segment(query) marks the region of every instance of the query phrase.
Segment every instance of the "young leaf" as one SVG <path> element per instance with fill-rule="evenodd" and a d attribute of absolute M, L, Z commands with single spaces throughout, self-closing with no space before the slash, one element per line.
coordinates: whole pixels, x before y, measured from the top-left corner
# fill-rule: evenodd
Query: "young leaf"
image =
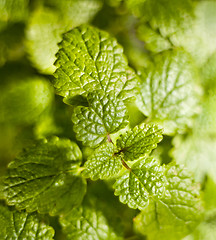
<path fill-rule="evenodd" d="M 156 56 L 154 64 L 145 71 L 142 71 L 141 76 L 142 83 L 141 84 L 141 95 L 138 101 L 139 109 L 147 116 L 151 119 L 162 122 L 164 125 L 164 129 L 166 133 L 172 133 L 178 129 L 184 130 L 187 126 L 192 124 L 191 120 L 193 116 L 197 111 L 197 95 L 196 88 L 194 81 L 197 77 L 195 69 L 188 55 L 184 51 L 178 50 L 176 51 L 168 51 Z"/>
<path fill-rule="evenodd" d="M 96 150 L 93 155 L 89 157 L 84 166 L 85 170 L 84 169 L 83 174 L 85 177 L 89 177 L 93 180 L 97 180 L 98 178 L 102 179 L 106 179 L 115 176 L 122 168 L 121 156 L 117 155 L 115 155 L 115 148 L 113 144 L 112 143 L 108 143 L 103 145 Z"/>
<path fill-rule="evenodd" d="M 42 222 L 37 213 L 31 213 L 31 214 L 24 212 L 20 212 L 13 210 L 12 211 L 9 207 L 0 205 L 0 239 L 15 240 L 23 239 L 40 240 L 49 240 L 53 239 L 54 235 L 54 230 L 49 226 Z"/>
<path fill-rule="evenodd" d="M 101 91 L 95 91 L 88 94 L 87 98 L 89 103 L 89 107 L 84 107 L 80 106 L 75 108 L 74 113 L 72 117 L 74 124 L 74 131 L 76 132 L 78 140 L 83 141 L 84 144 L 92 147 L 96 147 L 102 142 L 106 139 L 108 134 L 116 132 L 128 125 L 128 119 L 127 110 L 123 102 L 122 102 L 117 99 L 111 94 L 107 96 Z"/>
<path fill-rule="evenodd" d="M 135 163 L 132 168 L 127 170 L 121 177 L 117 179 L 113 187 L 114 187 L 115 191 L 115 195 L 118 196 L 121 202 L 127 204 L 131 208 L 137 208 L 141 210 L 145 208 L 149 203 L 150 198 L 159 199 L 163 197 L 164 192 L 166 183 L 164 175 L 163 167 L 159 165 L 158 161 L 157 161 L 151 157 L 147 157 L 149 158 L 144 158 Z"/>
<path fill-rule="evenodd" d="M 136 230 L 144 235 L 147 235 L 149 239 L 154 240 L 158 239 L 162 240 L 169 239 L 176 240 L 180 239 L 192 231 L 198 223 L 200 219 L 201 206 L 201 202 L 199 196 L 199 188 L 188 175 L 185 170 L 177 166 L 171 165 L 167 167 L 166 173 L 166 177 L 168 182 L 168 186 L 166 188 L 166 192 L 163 197 L 157 201 L 151 201 L 149 205 L 135 218 L 134 222 Z"/>
<path fill-rule="evenodd" d="M 68 240 L 72 239 L 75 240 L 91 239 L 104 240 L 122 240 L 121 232 L 119 230 L 116 225 L 110 224 L 108 219 L 97 205 L 97 203 L 93 201 L 87 201 L 85 200 L 80 208 L 75 208 L 66 215 L 60 218 L 60 222 L 63 228 L 63 230 L 66 235 Z"/>
<path fill-rule="evenodd" d="M 4 179 L 4 186 L 3 190 L 4 197 L 9 205 L 15 205 L 18 210 L 25 209 L 29 212 L 32 212 L 37 210 L 41 213 L 48 213 L 54 215 L 69 211 L 73 207 L 78 205 L 81 203 L 86 190 L 86 181 L 76 173 L 78 168 L 81 163 L 81 152 L 76 144 L 66 139 L 59 139 L 56 137 L 48 141 L 46 139 L 45 141 L 27 149 L 14 161 L 9 164 L 7 174 Z"/>
<path fill-rule="evenodd" d="M 119 95 L 121 91 L 125 91 L 125 87 L 128 86 L 127 81 L 129 81 L 129 85 L 134 87 L 136 84 L 130 84 L 134 81 L 136 81 L 135 76 L 131 69 L 128 69 L 127 61 L 123 53 L 123 49 L 114 38 L 110 37 L 109 34 L 94 27 L 85 25 L 83 25 L 68 32 L 63 35 L 63 40 L 59 45 L 60 48 L 57 54 L 57 60 L 55 64 L 57 67 L 55 74 L 56 79 L 52 81 L 58 94 L 63 96 L 67 99 L 69 99 L 75 95 L 80 95 L 89 93 L 97 89 L 101 89 L 108 94 L 110 91 L 114 92 L 115 96 Z M 135 77 L 131 77 L 132 74 Z M 130 91 L 128 93 L 130 96 Z"/>
<path fill-rule="evenodd" d="M 155 148 L 157 147 L 157 143 L 159 143 L 162 139 L 162 129 L 158 126 L 154 124 L 152 125 L 148 125 L 144 123 L 138 126 L 137 126 L 132 130 L 127 131 L 125 134 L 121 135 L 119 139 L 117 141 L 117 147 L 120 151 L 124 153 L 124 159 L 132 161 L 138 159 L 139 157 L 149 153 Z"/>

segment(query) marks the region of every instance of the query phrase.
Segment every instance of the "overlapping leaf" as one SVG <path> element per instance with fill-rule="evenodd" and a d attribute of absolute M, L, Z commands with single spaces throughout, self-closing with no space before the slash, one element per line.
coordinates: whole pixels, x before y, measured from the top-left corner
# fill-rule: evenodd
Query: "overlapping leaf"
<path fill-rule="evenodd" d="M 117 147 L 120 151 L 124 153 L 124 159 L 127 160 L 135 160 L 144 155 L 150 153 L 153 149 L 157 147 L 157 143 L 159 143 L 162 139 L 162 129 L 158 126 L 154 124 L 150 125 L 144 123 L 138 126 L 137 126 L 132 130 L 127 131 L 126 133 L 121 135 L 119 139 L 117 141 Z"/>
<path fill-rule="evenodd" d="M 84 169 L 83 174 L 85 177 L 89 177 L 94 180 L 97 180 L 98 178 L 103 179 L 109 178 L 115 176 L 122 168 L 121 156 L 117 155 L 115 155 L 115 148 L 113 144 L 112 143 L 108 143 L 103 145 L 96 150 L 93 155 L 89 157 L 84 166 L 85 170 Z"/>
<path fill-rule="evenodd" d="M 166 193 L 163 198 L 157 201 L 151 201 L 148 207 L 143 210 L 135 219 L 134 223 L 137 230 L 141 233 L 148 236 L 149 239 L 154 240 L 159 239 L 163 240 L 167 239 L 171 239 L 175 240 L 180 239 L 192 231 L 197 224 L 199 223 L 202 209 L 201 205 L 201 201 L 199 197 L 199 186 L 195 185 L 191 177 L 184 170 L 178 166 L 171 165 L 167 168 L 166 173 L 166 177 L 168 182 L 168 186 L 166 188 Z"/>
<path fill-rule="evenodd" d="M 57 54 L 57 59 L 56 63 L 57 69 L 55 73 L 56 78 L 53 83 L 56 89 L 57 93 L 63 96 L 67 99 L 69 99 L 75 95 L 80 95 L 85 94 L 97 89 L 102 89 L 105 93 L 113 92 L 117 97 L 123 91 L 128 94 L 122 94 L 126 99 L 131 93 L 131 88 L 135 88 L 136 77 L 132 70 L 128 68 L 127 61 L 123 53 L 123 49 L 114 38 L 110 37 L 109 34 L 94 27 L 83 25 L 68 32 L 63 35 L 63 40 L 59 45 L 60 48 Z"/>
<path fill-rule="evenodd" d="M 198 91 L 194 82 L 197 79 L 196 70 L 190 60 L 189 56 L 183 51 L 179 50 L 175 51 L 168 51 L 156 56 L 155 59 L 154 65 L 141 72 L 141 96 L 138 102 L 139 108 L 142 112 L 152 120 L 156 119 L 156 120 L 161 122 L 164 126 L 165 133 L 172 133 L 178 129 L 182 130 L 191 125 L 192 123 L 192 117 L 197 113 Z"/>
<path fill-rule="evenodd" d="M 117 228 L 119 224 L 114 225 L 110 223 L 108 218 L 106 216 L 97 205 L 94 201 L 89 202 L 85 200 L 81 207 L 75 208 L 67 215 L 60 218 L 60 222 L 63 228 L 63 230 L 66 235 L 68 240 L 72 239 L 77 240 L 89 239 L 106 240 L 119 240 L 123 239 L 122 236 L 121 230 Z"/>
<path fill-rule="evenodd" d="M 84 107 L 80 106 L 75 108 L 74 113 L 72 117 L 74 124 L 74 129 L 77 135 L 77 139 L 81 141 L 86 145 L 93 147 L 97 146 L 106 139 L 108 134 L 116 132 L 128 125 L 128 119 L 127 110 L 123 102 L 120 101 L 111 94 L 107 96 L 102 92 L 97 91 L 90 93 L 89 92 L 88 97 L 89 107 Z"/>
<path fill-rule="evenodd" d="M 20 212 L 13 210 L 6 206 L 1 205 L 0 208 L 0 239 L 9 240 L 29 239 L 34 240 L 49 240 L 53 239 L 54 234 L 54 230 L 49 226 L 44 223 L 40 218 L 37 213 L 31 213 L 31 214 L 24 212 Z"/>
<path fill-rule="evenodd" d="M 80 204 L 85 193 L 86 188 L 86 184 L 83 178 L 77 175 L 77 169 L 81 163 L 81 152 L 76 144 L 66 139 L 59 139 L 56 137 L 48 141 L 47 140 L 34 146 L 29 148 L 25 151 L 14 161 L 9 164 L 7 173 L 4 179 L 4 185 L 3 190 L 4 197 L 9 205 L 15 205 L 17 209 L 27 209 L 28 213 L 37 210 L 42 213 L 48 213 L 54 215 L 69 211 L 71 208 Z"/>
<path fill-rule="evenodd" d="M 159 199 L 163 197 L 164 192 L 166 183 L 163 169 L 155 159 L 148 157 L 149 158 L 144 158 L 140 160 L 133 165 L 131 169 L 126 170 L 126 171 L 121 177 L 117 179 L 113 187 L 114 187 L 115 191 L 115 195 L 119 196 L 120 201 L 126 204 L 132 208 L 137 208 L 141 210 L 148 206 L 149 202 L 151 198 Z"/>

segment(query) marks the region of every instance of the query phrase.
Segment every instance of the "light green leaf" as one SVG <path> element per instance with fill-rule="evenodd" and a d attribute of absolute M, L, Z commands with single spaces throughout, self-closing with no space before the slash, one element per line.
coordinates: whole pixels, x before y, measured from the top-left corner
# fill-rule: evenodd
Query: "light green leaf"
<path fill-rule="evenodd" d="M 174 34 L 173 39 L 175 46 L 182 46 L 185 50 L 191 54 L 194 60 L 198 66 L 202 66 L 208 59 L 216 50 L 216 45 L 214 44 L 216 40 L 216 17 L 215 13 L 216 9 L 216 1 L 196 1 L 195 16 L 194 20 L 191 25 L 189 23 L 184 33 Z"/>
<path fill-rule="evenodd" d="M 200 221 L 200 214 L 202 210 L 201 203 L 199 196 L 199 186 L 195 184 L 192 179 L 185 170 L 178 166 L 171 165 L 167 167 L 166 173 L 166 177 L 168 182 L 168 186 L 166 188 L 166 192 L 163 197 L 157 201 L 151 201 L 148 207 L 147 207 L 135 218 L 134 222 L 136 230 L 142 234 L 148 236 L 148 239 L 154 240 L 158 239 L 163 240 L 170 239 L 174 240 L 178 240 L 190 233 Z"/>
<path fill-rule="evenodd" d="M 49 213 L 52 215 L 63 213 L 68 211 L 75 206 L 79 205 L 81 203 L 86 190 L 86 181 L 77 174 L 78 168 L 81 163 L 81 152 L 76 144 L 66 139 L 59 139 L 56 137 L 47 141 L 47 140 L 27 149 L 19 156 L 14 161 L 9 164 L 7 173 L 4 179 L 4 186 L 3 190 L 4 197 L 9 205 L 15 205 L 18 210 L 25 209 L 29 212 L 32 212 L 37 210 L 41 213 Z"/>
<path fill-rule="evenodd" d="M 155 148 L 157 147 L 157 143 L 159 143 L 162 139 L 162 130 L 158 125 L 152 124 L 153 125 L 143 123 L 143 124 L 137 126 L 132 130 L 130 130 L 123 134 L 117 139 L 117 147 L 119 151 L 124 153 L 124 159 L 132 161 L 137 159 L 141 156 L 145 155 L 149 153 Z"/>
<path fill-rule="evenodd" d="M 85 0 L 80 1 L 78 0 L 69 1 L 67 0 L 55 1 L 44 1 L 49 7 L 49 2 L 53 8 L 45 7 L 40 6 L 33 11 L 30 16 L 29 21 L 26 32 L 26 36 L 27 40 L 26 43 L 27 51 L 33 64 L 35 65 L 40 72 L 47 74 L 52 74 L 55 70 L 54 61 L 56 60 L 55 55 L 58 50 L 57 44 L 61 41 L 61 34 L 78 25 L 88 22 L 101 7 L 101 2 L 97 0 L 93 0 L 89 1 Z"/>
<path fill-rule="evenodd" d="M 127 204 L 130 208 L 139 209 L 141 210 L 147 207 L 151 198 L 158 199 L 162 198 L 164 193 L 166 183 L 164 173 L 163 167 L 159 165 L 159 162 L 149 156 L 148 158 L 144 158 L 135 163 L 131 168 L 127 169 L 121 177 L 117 179 L 113 187 L 114 187 L 115 191 L 115 195 L 118 196 L 121 202 Z"/>
<path fill-rule="evenodd" d="M 145 2 L 143 6 L 138 8 L 139 16 L 141 19 L 137 30 L 139 38 L 145 42 L 145 47 L 153 52 L 158 52 L 172 48 L 182 47 L 191 54 L 194 60 L 199 66 L 203 65 L 216 49 L 215 43 L 216 39 L 216 17 L 215 13 L 216 9 L 216 1 L 198 1 L 194 3 L 190 0 L 180 0 L 175 2 L 168 0 L 150 0 Z"/>
<path fill-rule="evenodd" d="M 63 96 L 67 99 L 69 99 L 75 95 L 79 95 L 86 94 L 97 89 L 102 89 L 105 93 L 114 92 L 116 96 L 121 95 L 122 90 L 128 92 L 126 97 L 123 93 L 124 98 L 129 96 L 132 90 L 128 91 L 128 87 L 132 88 L 135 87 L 134 81 L 136 82 L 135 74 L 128 67 L 127 60 L 123 54 L 123 50 L 116 40 L 107 33 L 91 26 L 83 25 L 68 32 L 63 35 L 63 40 L 59 45 L 60 48 L 57 54 L 57 59 L 56 63 L 57 69 L 54 75 L 55 75 L 56 79 L 52 81 L 58 94 Z"/>
<path fill-rule="evenodd" d="M 36 122 L 41 114 L 47 109 L 50 108 L 54 97 L 54 93 L 52 88 L 49 83 L 46 79 L 39 77 L 25 77 L 22 81 L 9 84 L 1 88 L 0 101 L 0 122 L 8 122 L 20 124 L 30 124 Z"/>
<path fill-rule="evenodd" d="M 174 147 L 172 150 L 172 155 L 178 163 L 183 164 L 185 164 L 187 168 L 194 172 L 194 176 L 197 181 L 202 181 L 204 180 L 206 175 L 209 175 L 215 182 L 216 180 L 215 172 L 216 170 L 216 160 L 215 162 L 216 152 L 215 150 L 216 146 L 216 140 L 213 138 L 208 136 L 198 135 L 189 135 L 186 139 L 183 138 L 179 136 L 175 136 L 173 143 Z"/>
<path fill-rule="evenodd" d="M 192 22 L 194 9 L 191 0 L 180 0 L 175 2 L 168 0 L 148 0 L 144 1 L 140 1 L 139 5 L 134 7 L 135 13 L 141 20 L 138 30 L 138 34 L 141 40 L 145 41 L 147 49 L 156 52 L 165 50 L 173 47 L 172 36 L 178 32 L 182 33 L 185 28 Z"/>
<path fill-rule="evenodd" d="M 29 57 L 34 66 L 42 73 L 48 74 L 52 74 L 56 69 L 54 65 L 55 58 L 55 54 L 58 49 L 57 43 L 61 41 L 61 33 L 66 32 L 65 26 L 61 26 L 61 21 L 57 11 L 52 10 L 48 8 L 38 8 L 31 13 L 26 30 L 26 49 Z"/>
<path fill-rule="evenodd" d="M 71 239 L 76 240 L 90 239 L 105 240 L 123 240 L 122 233 L 118 230 L 116 225 L 113 225 L 103 212 L 97 205 L 97 202 L 92 201 L 90 202 L 85 200 L 81 207 L 75 208 L 70 212 L 66 215 L 60 218 L 60 222 L 63 228 L 63 230 L 66 235 L 66 239 L 71 240 Z"/>
<path fill-rule="evenodd" d="M 119 172 L 122 168 L 121 156 L 116 154 L 115 153 L 116 149 L 112 143 L 108 143 L 103 145 L 96 150 L 93 155 L 89 157 L 84 166 L 85 170 L 84 169 L 83 174 L 85 177 L 89 177 L 93 180 L 97 180 L 98 178 L 102 179 L 106 179 L 114 176 L 119 173 Z"/>
<path fill-rule="evenodd" d="M 105 140 L 110 133 L 114 133 L 118 131 L 128 125 L 128 119 L 127 110 L 123 102 L 122 102 L 115 98 L 112 94 L 106 96 L 102 91 L 95 91 L 88 94 L 87 98 L 89 103 L 89 107 L 78 106 L 74 109 L 74 113 L 72 117 L 74 124 L 74 131 L 76 132 L 78 140 L 83 141 L 84 144 L 91 147 L 95 147 Z"/>
<path fill-rule="evenodd" d="M 142 71 L 140 76 L 142 81 L 141 86 L 141 94 L 138 103 L 138 107 L 145 115 L 149 117 L 149 120 L 154 120 L 163 124 L 165 133 L 172 134 L 177 130 L 182 131 L 188 126 L 192 126 L 192 119 L 198 110 L 197 105 L 199 88 L 195 85 L 194 80 L 197 80 L 197 73 L 188 55 L 183 51 L 178 50 L 174 51 L 168 51 L 156 56 L 154 60 L 154 64 L 150 67 Z"/>
<path fill-rule="evenodd" d="M 49 240 L 53 239 L 54 234 L 54 230 L 49 226 L 44 223 L 40 218 L 37 213 L 33 213 L 31 214 L 24 212 L 20 212 L 13 210 L 6 206 L 2 206 L 1 204 L 0 209 L 0 239 L 3 240 L 17 240 L 21 239 L 42 240 Z"/>

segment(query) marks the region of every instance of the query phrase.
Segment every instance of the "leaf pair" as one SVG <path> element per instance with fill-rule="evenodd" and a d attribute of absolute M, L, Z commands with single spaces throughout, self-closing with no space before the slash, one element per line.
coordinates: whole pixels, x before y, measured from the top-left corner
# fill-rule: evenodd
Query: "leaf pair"
<path fill-rule="evenodd" d="M 114 186 L 115 190 L 115 194 L 120 196 L 120 201 L 127 203 L 130 207 L 141 209 L 148 204 L 150 194 L 156 197 L 160 197 L 164 190 L 164 186 L 165 182 L 163 176 L 163 169 L 159 165 L 159 163 L 152 158 L 143 158 L 137 162 L 130 168 L 125 161 L 133 161 L 151 152 L 162 139 L 162 131 L 158 126 L 141 124 L 133 129 L 128 131 L 117 139 L 116 147 L 113 143 L 107 143 L 96 149 L 93 155 L 85 162 L 83 174 L 85 177 L 89 177 L 94 180 L 101 179 L 105 179 L 117 177 L 125 165 L 126 169 L 116 181 Z"/>

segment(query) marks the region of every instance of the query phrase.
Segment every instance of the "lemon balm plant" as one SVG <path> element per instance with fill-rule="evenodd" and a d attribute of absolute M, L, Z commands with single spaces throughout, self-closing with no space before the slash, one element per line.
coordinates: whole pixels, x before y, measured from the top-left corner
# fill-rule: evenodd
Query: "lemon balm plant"
<path fill-rule="evenodd" d="M 209 48 L 199 60 L 193 50 L 197 44 L 195 39 L 192 48 L 187 48 L 186 40 L 191 34 L 185 21 L 194 26 L 198 20 L 200 4 L 185 0 L 173 3 L 167 0 L 111 1 L 95 1 L 82 3 L 78 1 L 64 2 L 50 1 L 36 1 L 31 7 L 36 9 L 31 13 L 25 35 L 26 47 L 31 63 L 38 70 L 36 79 L 19 77 L 19 89 L 12 80 L 11 85 L 3 84 L 4 90 L 0 99 L 1 111 L 0 120 L 6 128 L 29 133 L 31 141 L 26 143 L 18 133 L 16 137 L 21 140 L 23 149 L 16 152 L 1 176 L 0 239 L 92 239 L 96 240 L 123 239 L 168 239 L 173 240 L 184 239 L 201 239 L 214 221 L 214 201 L 210 202 L 208 196 L 214 187 L 214 178 L 209 167 L 199 170 L 193 159 L 187 160 L 187 155 L 197 143 L 198 136 L 210 138 L 196 129 L 204 129 L 205 125 L 203 120 L 209 101 L 213 101 L 213 94 L 208 92 L 207 83 L 214 73 L 203 70 L 210 53 Z M 85 15 L 87 20 L 83 22 L 77 16 L 62 14 L 84 6 L 83 11 L 90 4 L 89 13 Z M 106 17 L 108 9 L 117 11 L 114 20 L 103 20 L 107 24 L 104 31 L 98 19 L 103 19 L 100 12 Z M 136 28 L 138 36 L 145 43 L 145 47 L 133 35 L 124 21 L 133 17 L 131 29 Z M 122 45 L 108 31 L 118 32 L 115 20 L 123 24 L 118 33 L 123 36 Z M 82 24 L 91 20 L 86 17 L 93 15 L 99 11 L 92 24 Z M 54 37 L 49 41 L 41 41 L 36 33 L 43 33 L 42 38 Z M 182 162 L 195 172 L 196 182 L 194 177 Z M 49 32 L 44 31 L 52 18 L 54 25 L 48 25 Z M 49 44 L 53 46 L 46 56 L 46 48 Z M 44 74 L 51 74 L 49 83 Z M 53 90 L 62 97 L 54 97 Z M 201 95 L 205 104 L 201 104 Z M 191 31 L 198 31 L 196 26 Z M 203 207 L 203 199 L 207 206 Z M 162 9 L 164 3 L 167 7 Z M 209 114 L 210 119 L 215 118 Z"/>

